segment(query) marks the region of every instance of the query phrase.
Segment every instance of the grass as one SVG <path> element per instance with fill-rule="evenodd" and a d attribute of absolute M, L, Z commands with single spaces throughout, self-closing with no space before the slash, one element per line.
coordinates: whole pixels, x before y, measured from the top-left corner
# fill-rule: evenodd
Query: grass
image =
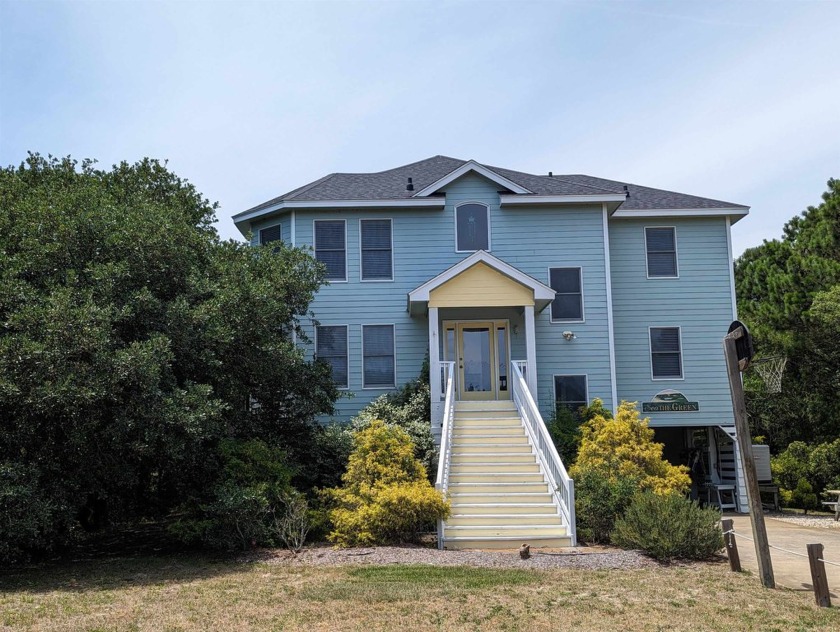
<path fill-rule="evenodd" d="M 202 556 L 185 555 L 112 559 L 0 573 L 0 629 L 113 631 L 146 630 L 366 630 L 576 630 L 799 630 L 840 629 L 840 609 L 817 609 L 810 593 L 763 589 L 753 575 L 732 573 L 721 563 L 620 571 L 486 569 L 415 566 L 295 567 L 260 563 L 244 564 Z"/>

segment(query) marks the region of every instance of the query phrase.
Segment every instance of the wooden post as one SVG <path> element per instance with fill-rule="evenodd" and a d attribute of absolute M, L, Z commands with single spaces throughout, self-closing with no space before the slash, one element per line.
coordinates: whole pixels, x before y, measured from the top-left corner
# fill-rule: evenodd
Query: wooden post
<path fill-rule="evenodd" d="M 807 549 L 814 593 L 817 605 L 821 607 L 831 607 L 830 595 L 824 563 L 821 561 L 824 549 L 823 544 L 808 544 Z"/>
<path fill-rule="evenodd" d="M 746 479 L 746 489 L 760 577 L 764 587 L 775 588 L 775 583 L 757 477 L 754 458 L 751 448 L 751 439 L 735 341 L 745 335 L 744 329 L 740 327 L 724 338 L 724 350 L 732 399 L 738 447 Z"/>
<path fill-rule="evenodd" d="M 724 538 L 731 571 L 736 572 L 742 572 L 735 534 L 730 532 L 733 530 L 733 520 L 729 519 L 722 519 L 722 527 L 724 534 Z"/>

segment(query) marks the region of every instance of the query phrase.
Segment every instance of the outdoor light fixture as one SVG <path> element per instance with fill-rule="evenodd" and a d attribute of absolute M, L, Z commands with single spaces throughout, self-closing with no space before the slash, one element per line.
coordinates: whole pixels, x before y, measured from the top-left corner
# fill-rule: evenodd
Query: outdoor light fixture
<path fill-rule="evenodd" d="M 563 331 L 562 335 L 566 341 L 570 341 L 576 338 L 574 332 L 570 331 Z"/>

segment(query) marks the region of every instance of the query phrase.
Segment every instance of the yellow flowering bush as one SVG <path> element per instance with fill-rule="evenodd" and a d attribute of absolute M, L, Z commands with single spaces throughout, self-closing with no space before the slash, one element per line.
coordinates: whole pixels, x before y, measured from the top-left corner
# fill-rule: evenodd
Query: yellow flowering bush
<path fill-rule="evenodd" d="M 428 481 L 425 467 L 414 456 L 414 446 L 409 435 L 399 427 L 387 425 L 375 419 L 370 425 L 354 434 L 354 449 L 349 459 L 348 468 L 342 479 L 344 486 L 327 490 L 323 493 L 332 506 L 329 514 L 333 529 L 328 538 L 340 546 L 365 545 L 416 540 L 421 531 L 434 525 L 437 520 L 449 517 L 450 505 Z"/>
<path fill-rule="evenodd" d="M 622 401 L 614 418 L 610 419 L 603 415 L 597 415 L 581 426 L 582 438 L 577 460 L 569 474 L 574 478 L 594 472 L 607 480 L 630 479 L 637 480 L 640 490 L 662 495 L 673 493 L 685 494 L 691 485 L 687 467 L 672 465 L 662 457 L 664 444 L 653 442 L 654 431 L 649 428 L 649 420 L 640 418 L 635 402 Z"/>

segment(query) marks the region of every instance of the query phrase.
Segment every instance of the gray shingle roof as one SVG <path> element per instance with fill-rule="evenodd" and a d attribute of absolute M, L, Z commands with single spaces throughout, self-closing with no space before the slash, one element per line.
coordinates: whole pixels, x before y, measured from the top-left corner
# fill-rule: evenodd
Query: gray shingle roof
<path fill-rule="evenodd" d="M 427 159 L 381 172 L 369 173 L 334 173 L 251 208 L 246 213 L 258 211 L 284 201 L 376 200 L 405 199 L 413 197 L 419 191 L 454 171 L 469 161 L 439 155 Z M 746 208 L 742 205 L 579 174 L 567 175 L 537 175 L 484 165 L 488 169 L 516 183 L 538 195 L 590 195 L 623 193 L 625 185 L 631 196 L 620 206 L 621 210 L 652 209 Z M 413 179 L 414 191 L 405 190 L 408 177 Z"/>

